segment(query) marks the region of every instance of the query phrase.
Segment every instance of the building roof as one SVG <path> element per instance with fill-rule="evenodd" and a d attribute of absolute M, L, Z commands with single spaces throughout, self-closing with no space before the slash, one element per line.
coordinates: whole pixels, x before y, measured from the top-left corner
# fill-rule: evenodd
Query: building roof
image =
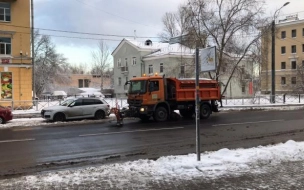
<path fill-rule="evenodd" d="M 157 51 L 146 56 L 144 58 L 156 57 L 166 55 L 170 55 L 189 56 L 193 56 L 195 52 L 195 50 L 180 44 L 170 44 L 166 43 L 166 46 L 164 46 Z"/>
<path fill-rule="evenodd" d="M 189 55 L 193 56 L 195 52 L 195 50 L 180 44 L 173 44 L 158 42 L 154 42 L 150 40 L 148 40 L 144 41 L 146 42 L 129 39 L 124 38 L 112 53 L 112 55 L 116 53 L 121 46 L 125 43 L 127 43 L 135 48 L 139 51 L 151 51 L 151 54 L 146 55 L 145 58 L 149 58 L 162 56 L 167 55 Z"/>

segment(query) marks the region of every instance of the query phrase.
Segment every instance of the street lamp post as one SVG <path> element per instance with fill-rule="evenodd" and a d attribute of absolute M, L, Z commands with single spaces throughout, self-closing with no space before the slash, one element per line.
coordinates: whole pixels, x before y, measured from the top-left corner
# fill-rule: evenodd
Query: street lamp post
<path fill-rule="evenodd" d="M 270 97 L 271 103 L 275 103 L 275 23 L 276 13 L 280 10 L 285 6 L 289 4 L 289 2 L 286 2 L 282 7 L 275 11 L 273 21 L 272 19 L 271 30 L 272 39 L 271 50 L 271 75 L 272 79 L 271 94 L 271 99 Z"/>

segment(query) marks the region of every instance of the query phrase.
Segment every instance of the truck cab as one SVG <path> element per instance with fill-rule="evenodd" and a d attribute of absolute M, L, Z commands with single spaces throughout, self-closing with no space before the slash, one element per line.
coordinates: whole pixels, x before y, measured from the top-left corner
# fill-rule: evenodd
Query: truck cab
<path fill-rule="evenodd" d="M 165 102 L 165 89 L 164 78 L 160 76 L 152 76 L 150 77 L 140 77 L 134 78 L 127 82 L 128 85 L 129 83 L 128 98 L 128 102 L 130 111 L 129 114 L 135 117 L 139 117 L 143 120 L 148 120 L 153 114 L 156 105 L 160 103 Z"/>

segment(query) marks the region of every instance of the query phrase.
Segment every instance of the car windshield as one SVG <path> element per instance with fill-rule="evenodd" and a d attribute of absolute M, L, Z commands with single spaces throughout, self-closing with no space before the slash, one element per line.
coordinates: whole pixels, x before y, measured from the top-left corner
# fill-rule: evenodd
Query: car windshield
<path fill-rule="evenodd" d="M 73 101 L 74 103 L 74 99 L 68 99 L 64 101 L 59 105 L 63 106 L 67 106 L 71 104 Z"/>
<path fill-rule="evenodd" d="M 147 81 L 145 80 L 138 80 L 134 81 L 130 81 L 130 83 L 128 84 L 130 84 L 128 93 L 131 94 L 142 94 L 146 93 L 146 85 Z"/>

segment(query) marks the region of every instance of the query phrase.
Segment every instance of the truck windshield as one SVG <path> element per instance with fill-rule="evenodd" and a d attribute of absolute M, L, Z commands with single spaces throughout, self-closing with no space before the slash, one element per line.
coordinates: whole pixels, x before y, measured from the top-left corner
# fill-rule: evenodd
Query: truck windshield
<path fill-rule="evenodd" d="M 128 93 L 131 94 L 142 94 L 146 93 L 146 83 L 147 81 L 145 80 L 141 80 L 143 81 L 130 81 L 129 86 L 130 84 Z"/>

